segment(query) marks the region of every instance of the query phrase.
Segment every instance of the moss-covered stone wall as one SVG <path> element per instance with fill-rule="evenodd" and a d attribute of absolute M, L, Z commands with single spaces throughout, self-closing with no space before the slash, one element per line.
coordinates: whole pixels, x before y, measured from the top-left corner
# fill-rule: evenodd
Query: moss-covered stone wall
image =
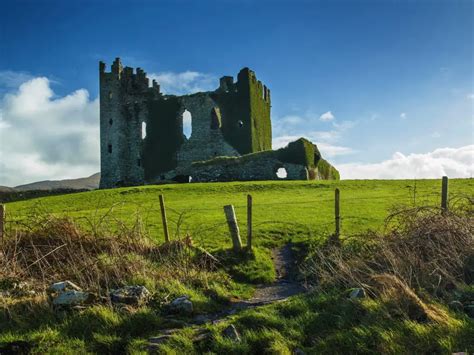
<path fill-rule="evenodd" d="M 271 149 L 271 142 L 270 97 L 269 90 L 263 87 L 262 83 L 257 80 L 254 72 L 246 67 L 239 72 L 236 83 L 228 83 L 225 88 L 218 90 L 211 95 L 218 104 L 222 115 L 222 131 L 226 140 L 242 155 Z"/>
<path fill-rule="evenodd" d="M 276 175 L 279 168 L 284 168 L 287 173 L 286 179 L 291 180 L 315 180 L 328 179 L 339 180 L 339 172 L 325 160 L 321 158 L 318 148 L 308 140 L 301 138 L 285 147 L 274 151 L 270 150 L 248 154 L 238 157 L 218 157 L 212 160 L 197 162 L 193 163 L 189 171 L 193 177 L 193 181 L 222 181 L 245 180 L 277 180 L 281 178 Z"/>
<path fill-rule="evenodd" d="M 101 161 L 101 188 L 143 184 L 169 180 L 189 181 L 189 177 L 200 176 L 197 181 L 212 181 L 217 175 L 223 181 L 231 180 L 276 179 L 276 169 L 283 167 L 288 170 L 288 179 L 328 179 L 339 178 L 338 172 L 327 161 L 323 160 L 316 146 L 304 138 L 291 143 L 285 148 L 272 151 L 271 108 L 270 90 L 257 79 L 255 73 L 248 68 L 244 68 L 239 72 L 235 84 L 232 76 L 221 77 L 219 86 L 216 90 L 179 96 L 161 94 L 158 82 L 153 81 L 151 87 L 145 72 L 139 68 L 123 67 L 118 57 L 111 66 L 111 72 L 106 72 L 104 62 L 99 65 L 100 93 Z M 187 110 L 192 114 L 192 135 L 187 139 L 183 133 L 183 113 Z M 146 137 L 142 138 L 142 123 L 146 123 Z"/>
<path fill-rule="evenodd" d="M 319 179 L 326 180 L 338 180 L 340 179 L 340 175 L 338 170 L 334 168 L 331 164 L 326 161 L 325 159 L 321 158 L 318 163 L 317 166 L 317 170 L 319 177 Z"/>
<path fill-rule="evenodd" d="M 280 149 L 276 151 L 280 160 L 285 162 L 303 165 L 309 168 L 314 168 L 317 163 L 317 159 L 320 157 L 319 152 L 313 143 L 303 138 L 301 138 L 296 141 L 289 143 L 287 147 Z"/>

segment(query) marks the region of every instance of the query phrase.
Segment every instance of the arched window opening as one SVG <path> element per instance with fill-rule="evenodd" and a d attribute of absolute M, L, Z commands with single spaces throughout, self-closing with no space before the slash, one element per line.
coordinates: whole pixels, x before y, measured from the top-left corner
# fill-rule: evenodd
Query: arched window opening
<path fill-rule="evenodd" d="M 276 174 L 279 179 L 286 179 L 288 174 L 287 173 L 286 169 L 282 167 L 277 170 Z"/>
<path fill-rule="evenodd" d="M 141 135 L 142 139 L 145 139 L 147 134 L 146 129 L 146 122 L 142 122 L 142 128 Z"/>
<path fill-rule="evenodd" d="M 112 146 L 110 143 L 108 146 L 108 152 L 111 153 L 112 153 Z"/>
<path fill-rule="evenodd" d="M 191 113 L 187 110 L 186 109 L 183 113 L 182 117 L 183 119 L 183 133 L 188 140 L 191 137 L 192 133 L 192 117 Z"/>
<path fill-rule="evenodd" d="M 113 123 L 113 119 L 111 119 L 113 118 L 109 119 L 109 124 L 111 127 Z"/>

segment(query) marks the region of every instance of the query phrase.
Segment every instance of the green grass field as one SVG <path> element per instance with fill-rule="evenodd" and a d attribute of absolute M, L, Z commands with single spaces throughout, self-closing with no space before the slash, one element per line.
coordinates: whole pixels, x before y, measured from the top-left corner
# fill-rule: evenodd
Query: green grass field
<path fill-rule="evenodd" d="M 162 260 L 149 259 L 138 252 L 116 255 L 100 253 L 90 256 L 105 274 L 119 265 L 127 265 L 141 273 L 125 272 L 118 284 L 141 284 L 149 288 L 153 295 L 152 301 L 144 306 L 118 308 L 106 303 L 93 304 L 82 309 L 58 312 L 50 306 L 41 291 L 33 296 L 0 298 L 0 350 L 13 344 L 23 344 L 31 353 L 112 354 L 146 354 L 148 339 L 166 329 L 179 328 L 166 344 L 161 344 L 158 353 L 208 354 L 293 354 L 299 348 L 308 354 L 449 353 L 460 351 L 474 352 L 474 322 L 464 313 L 449 309 L 446 302 L 421 292 L 424 302 L 440 314 L 440 321 L 418 321 L 399 312 L 397 303 L 389 298 L 368 298 L 358 301 L 347 299 L 347 286 L 324 289 L 293 297 L 286 301 L 238 313 L 220 323 L 204 325 L 210 337 L 200 342 L 192 342 L 198 330 L 188 326 L 186 316 L 170 320 L 162 304 L 185 293 L 195 303 L 194 315 L 204 315 L 227 308 L 232 300 L 250 298 L 256 284 L 273 282 L 275 275 L 270 248 L 293 240 L 301 265 L 334 231 L 334 189 L 340 188 L 343 245 L 357 239 L 366 244 L 366 230 L 383 230 L 387 217 L 395 207 L 440 206 L 441 180 L 364 180 L 360 181 L 279 181 L 162 185 L 114 189 L 40 198 L 7 204 L 7 235 L 15 236 L 15 228 L 29 230 L 35 241 L 41 235 L 45 244 L 50 245 L 54 233 L 62 233 L 63 229 L 56 229 L 44 224 L 44 216 L 70 217 L 82 227 L 88 235 L 96 229 L 110 234 L 108 242 L 128 233 L 141 221 L 145 233 L 161 245 L 164 240 L 158 196 L 164 194 L 172 239 L 191 236 L 194 243 L 216 255 L 221 263 L 216 268 L 204 269 L 196 267 L 193 253 L 178 261 L 173 254 Z M 236 256 L 230 253 L 231 242 L 223 211 L 224 204 L 235 205 L 243 240 L 246 233 L 246 194 L 253 195 L 254 252 Z M 462 196 L 474 197 L 474 179 L 454 179 L 449 182 L 450 206 L 454 206 Z M 232 341 L 222 336 L 223 328 L 234 323 L 241 335 L 241 342 Z M 473 285 L 455 291 L 474 300 Z M 116 233 L 123 225 L 130 227 L 125 234 Z M 0 292 L 6 282 L 0 270 Z M 54 265 L 55 260 L 48 252 L 48 260 Z M 32 249 L 29 242 L 23 250 Z M 357 238 L 343 239 L 357 234 Z"/>
<path fill-rule="evenodd" d="M 246 194 L 252 194 L 254 203 L 253 216 L 256 245 L 274 245 L 290 237 L 296 240 L 328 236 L 334 229 L 334 189 L 339 187 L 341 194 L 342 235 L 352 235 L 371 229 L 380 229 L 392 208 L 401 205 L 440 205 L 441 180 L 362 180 L 358 181 L 275 181 L 163 185 L 103 190 L 67 195 L 48 197 L 12 203 L 7 206 L 9 221 L 28 221 L 28 215 L 38 211 L 69 216 L 86 226 L 105 215 L 132 224 L 139 215 L 151 236 L 160 240 L 164 240 L 158 198 L 159 194 L 164 194 L 166 202 L 171 234 L 175 236 L 179 224 L 179 234 L 183 236 L 189 233 L 198 244 L 210 250 L 230 244 L 223 211 L 223 205 L 231 204 L 235 206 L 242 234 L 246 232 Z M 452 204 L 459 195 L 474 195 L 474 179 L 452 179 L 449 189 Z"/>

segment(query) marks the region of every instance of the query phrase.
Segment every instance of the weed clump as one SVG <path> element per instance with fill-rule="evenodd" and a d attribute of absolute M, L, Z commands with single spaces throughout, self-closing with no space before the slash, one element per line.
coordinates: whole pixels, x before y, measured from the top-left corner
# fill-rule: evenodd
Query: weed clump
<path fill-rule="evenodd" d="M 381 233 L 372 232 L 344 240 L 342 246 L 328 244 L 317 248 L 305 262 L 305 271 L 322 288 L 338 288 L 363 287 L 371 296 L 380 298 L 391 304 L 393 312 L 412 320 L 421 321 L 435 320 L 440 321 L 446 317 L 441 310 L 430 306 L 423 300 L 434 298 L 447 301 L 452 298 L 453 290 L 464 289 L 473 279 L 472 261 L 474 257 L 474 218 L 471 210 L 462 208 L 449 212 L 442 213 L 436 208 L 421 208 L 400 210 L 392 214 L 387 220 L 385 232 Z"/>
<path fill-rule="evenodd" d="M 0 257 L 0 279 L 6 280 L 15 279 L 27 281 L 38 288 L 43 288 L 58 280 L 71 280 L 86 289 L 99 292 L 121 286 L 137 279 L 153 288 L 157 281 L 169 278 L 182 280 L 201 271 L 209 271 L 211 266 L 208 262 L 204 265 L 199 262 L 198 250 L 191 247 L 190 239 L 185 239 L 160 246 L 149 237 L 137 224 L 129 228 L 123 227 L 115 234 L 110 234 L 97 228 L 92 232 L 86 232 L 70 219 L 46 216 L 27 230 L 17 230 L 3 241 Z"/>

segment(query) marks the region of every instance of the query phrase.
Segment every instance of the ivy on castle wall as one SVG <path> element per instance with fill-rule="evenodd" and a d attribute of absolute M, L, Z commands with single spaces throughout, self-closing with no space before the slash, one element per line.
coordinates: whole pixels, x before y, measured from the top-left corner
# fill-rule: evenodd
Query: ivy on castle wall
<path fill-rule="evenodd" d="M 259 87 L 254 75 L 248 68 L 243 68 L 238 75 L 238 81 L 226 92 L 217 92 L 212 94 L 212 98 L 217 102 L 221 110 L 223 122 L 222 127 L 222 131 L 225 139 L 230 144 L 242 155 L 271 149 L 271 135 L 270 104 L 263 100 L 263 96 L 261 87 Z"/>
<path fill-rule="evenodd" d="M 340 180 L 340 175 L 337 169 L 336 169 L 329 163 L 324 159 L 322 158 L 321 157 L 317 165 L 317 169 L 319 173 L 321 179 L 328 180 Z"/>
<path fill-rule="evenodd" d="M 257 82 L 254 76 L 249 79 L 250 108 L 250 112 L 252 123 L 252 128 L 251 126 L 252 133 L 251 137 L 252 141 L 253 152 L 268 150 L 272 150 L 272 137 L 270 113 L 270 106 L 269 102 L 264 100 L 263 95 L 263 88 L 261 83 Z"/>
<path fill-rule="evenodd" d="M 284 163 L 295 164 L 305 166 L 310 173 L 311 178 L 316 178 L 332 180 L 340 180 L 339 172 L 330 164 L 322 158 L 317 146 L 306 139 L 301 138 L 296 141 L 290 143 L 285 147 L 274 151 L 270 150 L 263 151 L 244 155 L 240 157 L 218 157 L 206 161 L 194 162 L 193 166 L 197 167 L 210 166 L 243 166 L 252 161 L 268 161 L 275 160 Z"/>
<path fill-rule="evenodd" d="M 278 155 L 279 160 L 284 162 L 303 165 L 309 168 L 313 168 L 317 163 L 317 157 L 320 156 L 319 152 L 315 147 L 313 143 L 304 138 L 301 138 L 297 140 L 288 144 L 288 146 L 280 149 L 276 151 Z"/>

